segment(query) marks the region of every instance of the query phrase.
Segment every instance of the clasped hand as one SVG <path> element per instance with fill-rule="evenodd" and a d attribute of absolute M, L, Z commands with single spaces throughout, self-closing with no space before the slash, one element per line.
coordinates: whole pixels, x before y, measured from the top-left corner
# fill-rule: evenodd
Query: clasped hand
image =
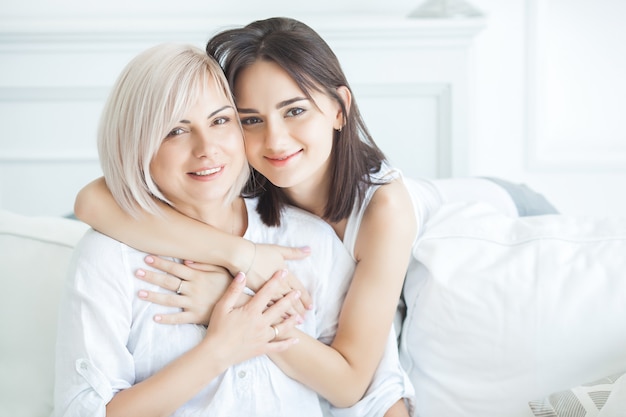
<path fill-rule="evenodd" d="M 154 316 L 155 321 L 165 324 L 184 324 L 188 323 L 208 325 L 214 306 L 225 293 L 233 278 L 226 269 L 217 266 L 191 262 L 180 263 L 150 255 L 145 258 L 147 264 L 161 272 L 144 269 L 136 270 L 136 276 L 145 281 L 171 291 L 166 293 L 142 290 L 138 294 L 140 298 L 161 305 L 180 308 L 180 312 Z M 270 305 L 286 296 L 291 298 L 290 308 L 286 310 L 285 318 L 292 316 L 304 317 L 306 310 L 311 308 L 311 297 L 298 279 L 284 269 L 280 269 L 265 280 L 260 279 L 259 273 L 248 273 L 247 286 L 256 292 L 271 278 L 275 278 L 279 281 L 278 285 L 273 285 Z M 244 305 L 250 300 L 250 296 L 242 293 L 236 303 L 236 306 Z M 255 276 L 257 280 L 252 280 L 249 276 Z"/>

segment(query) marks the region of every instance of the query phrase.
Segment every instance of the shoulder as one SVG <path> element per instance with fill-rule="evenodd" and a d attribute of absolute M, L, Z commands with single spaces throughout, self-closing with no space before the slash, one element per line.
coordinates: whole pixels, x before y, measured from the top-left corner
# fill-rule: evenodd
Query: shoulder
<path fill-rule="evenodd" d="M 361 223 L 356 246 L 361 246 L 358 242 L 370 244 L 368 242 L 377 237 L 382 238 L 383 236 L 393 239 L 407 239 L 414 240 L 417 235 L 417 228 L 418 220 L 415 213 L 410 195 L 401 178 L 397 178 L 386 184 L 382 185 L 376 190 L 364 212 L 363 219 Z"/>
<path fill-rule="evenodd" d="M 134 263 L 136 258 L 142 260 L 145 254 L 121 242 L 90 228 L 85 233 L 76 246 L 74 250 L 74 260 L 79 264 L 85 265 L 86 264 L 91 265 L 96 268 L 110 269 L 115 265 L 128 264 L 131 259 Z"/>
<path fill-rule="evenodd" d="M 81 239 L 80 239 L 75 248 L 75 252 L 85 255 L 85 254 L 98 253 L 102 251 L 105 252 L 115 250 L 119 250 L 120 245 L 124 245 L 122 243 L 111 238 L 91 228 L 85 232 L 85 233 Z"/>
<path fill-rule="evenodd" d="M 393 209 L 393 211 L 408 212 L 412 212 L 412 204 L 409 192 L 401 178 L 396 178 L 378 187 L 378 188 L 373 195 L 367 209 L 374 211 Z"/>

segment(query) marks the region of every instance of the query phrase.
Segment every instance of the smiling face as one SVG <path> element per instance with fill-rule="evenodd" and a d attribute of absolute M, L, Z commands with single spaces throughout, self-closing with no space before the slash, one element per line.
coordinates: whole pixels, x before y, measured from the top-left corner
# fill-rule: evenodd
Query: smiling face
<path fill-rule="evenodd" d="M 242 171 L 247 168 L 241 131 L 239 127 L 235 110 L 226 96 L 215 85 L 204 89 L 204 93 L 199 95 L 197 101 L 184 114 L 180 121 L 170 128 L 169 133 L 160 146 L 150 165 L 151 176 L 163 194 L 173 205 L 176 209 L 201 221 L 204 217 L 204 213 L 228 202 L 229 191 L 240 182 Z"/>
<path fill-rule="evenodd" d="M 283 188 L 293 198 L 295 194 L 315 194 L 323 199 L 327 192 L 324 188 L 328 185 L 327 175 L 333 143 L 334 129 L 342 127 L 343 119 L 340 104 L 319 91 L 311 91 L 312 100 L 307 97 L 292 78 L 277 63 L 260 60 L 240 72 L 235 83 L 235 93 L 239 115 L 244 131 L 247 158 L 250 164 L 276 186 Z"/>

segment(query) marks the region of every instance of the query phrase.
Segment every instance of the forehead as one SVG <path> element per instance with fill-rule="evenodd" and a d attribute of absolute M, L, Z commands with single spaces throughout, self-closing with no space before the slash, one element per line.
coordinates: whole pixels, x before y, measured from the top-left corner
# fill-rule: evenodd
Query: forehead
<path fill-rule="evenodd" d="M 210 103 L 214 103 L 217 105 L 232 104 L 230 95 L 224 88 L 228 88 L 215 77 L 209 75 L 206 77 L 201 77 L 191 84 L 187 91 L 179 91 L 178 96 L 185 104 L 183 107 L 188 109 L 196 106 L 200 104 L 206 105 Z"/>
<path fill-rule="evenodd" d="M 239 107 L 246 103 L 270 98 L 283 100 L 287 98 L 298 96 L 306 97 L 307 93 L 298 84 L 291 76 L 291 75 L 278 64 L 272 61 L 259 60 L 242 70 L 238 75 L 234 84 L 234 93 Z M 315 91 L 311 91 L 311 95 L 314 95 Z"/>
<path fill-rule="evenodd" d="M 257 81 L 264 79 L 271 79 L 279 82 L 292 84 L 292 85 L 297 87 L 298 85 L 288 72 L 276 62 L 268 60 L 258 60 L 240 71 L 235 81 L 235 91 L 243 84 L 246 84 L 250 79 Z"/>

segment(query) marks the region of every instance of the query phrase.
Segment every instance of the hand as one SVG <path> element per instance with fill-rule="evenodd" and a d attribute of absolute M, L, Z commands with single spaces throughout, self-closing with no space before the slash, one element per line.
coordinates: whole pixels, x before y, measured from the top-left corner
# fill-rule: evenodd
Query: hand
<path fill-rule="evenodd" d="M 225 292 L 232 279 L 227 270 L 212 265 L 189 262 L 181 264 L 155 256 L 146 256 L 146 263 L 166 274 L 140 269 L 135 273 L 138 278 L 173 292 L 165 293 L 143 290 L 138 293 L 139 297 L 148 301 L 162 305 L 181 308 L 182 312 L 155 316 L 155 320 L 163 324 L 183 324 L 188 323 L 208 325 L 211 314 L 215 304 Z M 276 302 L 291 292 L 297 291 L 302 295 L 302 290 L 293 288 L 288 281 L 290 276 L 282 269 L 270 288 L 272 292 L 271 302 Z M 304 316 L 307 309 L 300 298 L 287 313 L 292 316 L 298 315 Z M 237 303 L 237 307 L 249 301 L 249 296 L 242 294 Z M 292 277 L 298 286 L 302 287 L 299 281 Z"/>
<path fill-rule="evenodd" d="M 234 307 L 245 286 L 245 277 L 243 273 L 238 273 L 224 295 L 215 305 L 204 341 L 214 341 L 220 352 L 213 352 L 215 358 L 230 365 L 238 363 L 256 356 L 283 351 L 293 344 L 298 342 L 298 338 L 278 339 L 275 334 L 285 334 L 298 323 L 302 321 L 300 316 L 292 316 L 286 320 L 282 319 L 299 299 L 298 293 L 294 291 L 267 307 L 271 302 L 271 296 L 281 284 L 279 275 L 275 274 L 244 306 Z"/>
<path fill-rule="evenodd" d="M 247 273 L 247 286 L 256 292 L 275 271 L 286 268 L 285 260 L 298 260 L 306 258 L 310 255 L 310 248 L 306 247 L 300 248 L 295 248 L 266 244 L 256 244 L 254 257 Z M 287 276 L 286 284 L 277 289 L 277 294 L 272 300 L 276 300 L 294 289 L 301 291 L 301 298 L 303 306 L 307 309 L 312 309 L 312 298 L 310 294 L 298 279 L 289 272 Z"/>
<path fill-rule="evenodd" d="M 217 301 L 222 297 L 232 280 L 230 273 L 225 269 L 209 265 L 203 265 L 204 269 L 200 270 L 155 256 L 146 256 L 146 263 L 166 273 L 140 269 L 136 273 L 136 277 L 170 291 L 173 293 L 165 293 L 143 290 L 139 292 L 139 297 L 148 301 L 162 305 L 181 308 L 183 312 L 155 316 L 155 320 L 165 324 L 183 324 L 188 323 L 208 325 L 210 316 Z M 242 294 L 237 305 L 241 305 L 248 301 L 249 297 Z"/>

